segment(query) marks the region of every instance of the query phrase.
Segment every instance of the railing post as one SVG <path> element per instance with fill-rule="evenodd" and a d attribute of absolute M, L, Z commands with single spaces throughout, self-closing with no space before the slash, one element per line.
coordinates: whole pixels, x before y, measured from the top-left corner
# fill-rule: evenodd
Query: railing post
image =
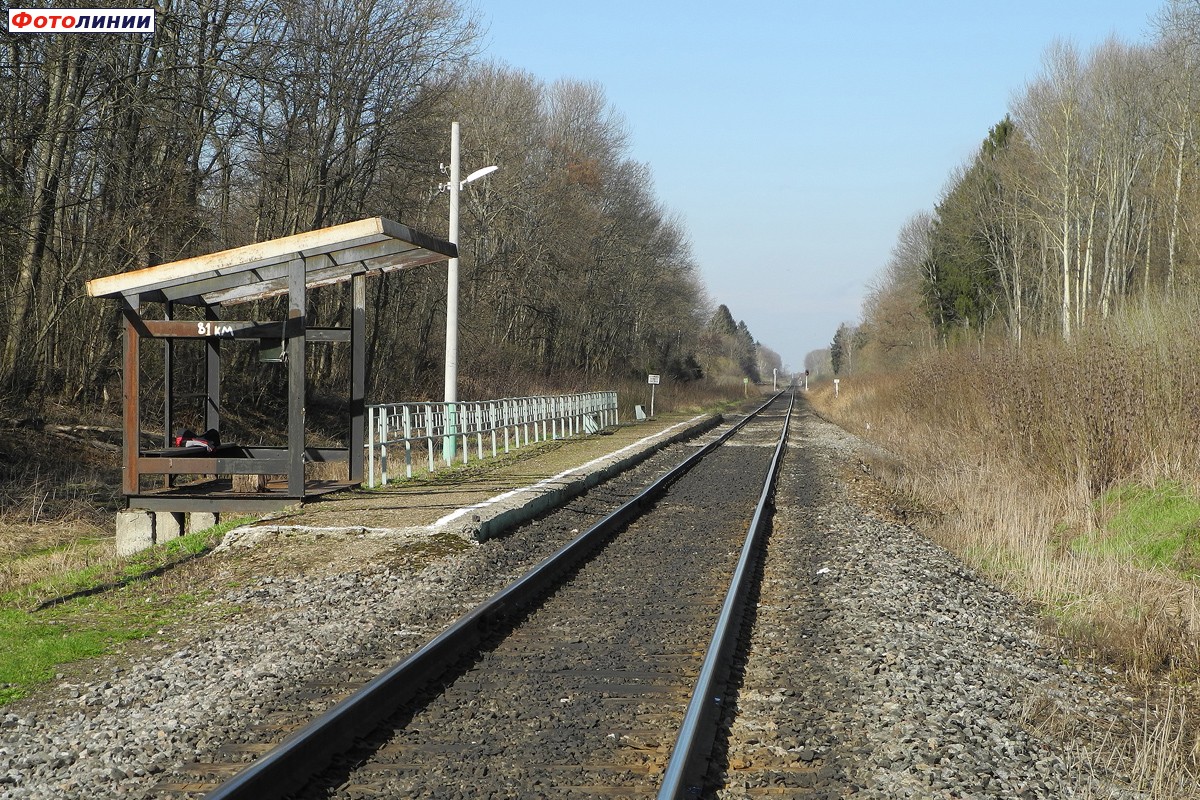
<path fill-rule="evenodd" d="M 530 434 L 529 427 L 531 412 L 529 398 L 522 398 L 521 402 L 522 410 L 522 418 L 524 438 L 524 443 L 527 447 L 530 442 Z"/>
<path fill-rule="evenodd" d="M 412 445 L 411 441 L 412 433 L 411 407 L 407 405 L 401 406 L 402 420 L 402 428 L 404 436 L 405 452 L 406 477 L 412 478 Z"/>
<path fill-rule="evenodd" d="M 491 435 L 492 451 L 492 456 L 494 459 L 497 455 L 497 436 L 496 425 L 497 419 L 496 406 L 496 402 L 490 402 L 488 406 L 488 422 Z"/>
<path fill-rule="evenodd" d="M 474 427 L 476 435 L 477 453 L 478 460 L 484 459 L 483 450 L 483 441 L 482 436 L 483 432 L 484 416 L 482 412 L 483 405 L 477 402 L 473 404 L 474 408 Z"/>
<path fill-rule="evenodd" d="M 434 431 L 436 424 L 431 404 L 425 404 L 425 424 L 424 428 L 427 442 L 429 471 L 431 473 L 435 471 L 433 443 Z"/>
<path fill-rule="evenodd" d="M 375 488 L 375 444 L 376 436 L 375 407 L 369 405 L 367 409 L 368 417 L 367 423 L 368 439 L 368 488 Z"/>
<path fill-rule="evenodd" d="M 540 442 L 540 418 L 541 412 L 539 399 L 535 398 L 530 398 L 529 403 L 529 418 L 533 424 L 533 439 L 535 443 Z"/>
<path fill-rule="evenodd" d="M 521 410 L 520 401 L 515 398 L 511 400 L 511 407 L 513 431 L 513 437 L 514 447 L 518 449 L 522 446 L 522 436 L 520 420 L 521 420 Z"/>
<path fill-rule="evenodd" d="M 512 403 L 511 399 L 505 399 L 504 404 L 504 452 L 509 452 L 510 439 L 512 438 Z"/>
<path fill-rule="evenodd" d="M 389 435 L 388 424 L 388 414 L 385 407 L 384 413 L 380 415 L 379 428 L 378 432 L 380 443 L 381 485 L 386 486 L 388 480 L 387 447 L 387 443 Z"/>

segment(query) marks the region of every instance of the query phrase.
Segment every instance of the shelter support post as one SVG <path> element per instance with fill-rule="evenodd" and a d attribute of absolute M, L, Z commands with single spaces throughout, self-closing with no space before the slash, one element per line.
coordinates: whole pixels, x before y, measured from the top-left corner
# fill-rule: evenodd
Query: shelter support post
<path fill-rule="evenodd" d="M 140 350 L 140 335 L 136 324 L 139 311 L 140 301 L 138 295 L 132 295 L 122 300 L 122 310 L 124 327 L 122 382 L 123 448 L 122 473 L 122 492 L 128 495 L 137 493 L 139 489 L 138 465 L 140 430 L 139 374 Z"/>
<path fill-rule="evenodd" d="M 288 494 L 293 497 L 304 497 L 305 401 L 306 387 L 305 382 L 306 274 L 304 258 L 294 258 L 289 265 L 288 290 L 288 308 L 285 335 L 285 344 L 288 362 Z"/>
<path fill-rule="evenodd" d="M 163 381 L 164 385 L 163 394 L 163 447 L 170 447 L 172 443 L 172 420 L 174 419 L 175 403 L 174 365 L 175 343 L 170 339 L 165 339 L 163 343 L 164 351 Z M 169 301 L 164 304 L 164 319 L 170 321 L 174 316 L 174 303 Z M 166 485 L 171 485 L 173 481 L 173 476 L 168 476 Z"/>
<path fill-rule="evenodd" d="M 205 340 L 206 367 L 205 388 L 206 395 L 204 416 L 206 430 L 220 430 L 220 384 L 221 380 L 220 359 L 220 340 L 215 337 L 210 337 Z M 205 306 L 205 319 L 211 321 L 219 320 L 217 309 L 211 306 Z"/>
<path fill-rule="evenodd" d="M 366 391 L 365 325 L 366 305 L 366 274 L 355 274 L 351 280 L 352 296 L 352 312 L 350 337 L 351 359 L 350 426 L 348 441 L 348 478 L 353 483 L 360 483 L 364 480 Z"/>

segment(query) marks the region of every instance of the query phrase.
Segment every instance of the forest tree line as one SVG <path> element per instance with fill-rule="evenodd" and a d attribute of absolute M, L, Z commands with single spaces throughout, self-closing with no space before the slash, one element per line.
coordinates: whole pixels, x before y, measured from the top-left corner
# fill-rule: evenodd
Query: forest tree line
<path fill-rule="evenodd" d="M 479 21 L 466 3 L 446 0 L 159 0 L 154 35 L 0 35 L 0 396 L 11 402 L 96 402 L 116 390 L 121 346 L 117 305 L 87 298 L 83 284 L 90 279 L 371 216 L 383 216 L 445 238 L 448 196 L 438 191 L 449 156 L 450 122 L 461 123 L 463 173 L 492 164 L 500 169 L 463 190 L 461 200 L 460 398 L 485 397 L 518 390 L 597 388 L 609 378 L 658 372 L 682 381 L 706 376 L 738 382 L 779 364 L 777 356 L 712 308 L 698 276 L 684 225 L 656 200 L 649 167 L 630 159 L 625 125 L 598 84 L 569 80 L 547 84 L 527 73 L 483 58 Z M 370 397 L 390 400 L 439 396 L 442 372 L 446 279 L 443 265 L 376 277 L 368 282 Z M 312 388 L 345 384 L 349 365 L 326 348 L 313 348 Z M 314 324 L 347 324 L 345 293 L 314 291 L 309 301 Z M 234 366 L 227 380 L 265 380 L 264 394 L 283 385 L 279 374 Z M 278 319 L 278 308 L 268 304 L 237 314 L 240 318 Z"/>
<path fill-rule="evenodd" d="M 1147 44 L 1128 44 L 1113 38 L 1085 53 L 1068 42 L 1056 42 L 1046 50 L 1041 72 L 1015 95 L 1007 115 L 989 130 L 974 158 L 951 176 L 934 210 L 915 214 L 900 231 L 889 261 L 868 292 L 859 326 L 840 329 L 831 348 L 842 370 L 851 364 L 869 368 L 893 366 L 932 348 L 999 337 L 1019 348 L 1026 339 L 1046 337 L 1069 341 L 1087 327 L 1112 317 L 1131 303 L 1149 303 L 1200 290 L 1200 0 L 1169 0 L 1153 19 L 1155 34 Z"/>

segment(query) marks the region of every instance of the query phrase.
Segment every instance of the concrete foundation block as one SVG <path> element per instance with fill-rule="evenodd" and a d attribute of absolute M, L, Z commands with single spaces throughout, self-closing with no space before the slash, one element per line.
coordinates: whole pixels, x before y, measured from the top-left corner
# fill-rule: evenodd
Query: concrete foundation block
<path fill-rule="evenodd" d="M 198 532 L 214 526 L 219 523 L 219 518 L 218 514 L 209 512 L 194 512 L 187 514 L 187 521 L 186 532 L 189 534 Z"/>
<path fill-rule="evenodd" d="M 184 518 L 185 514 L 178 512 L 154 512 L 154 542 L 161 543 L 182 537 Z"/>
<path fill-rule="evenodd" d="M 143 510 L 130 509 L 118 512 L 116 519 L 116 545 L 118 556 L 125 556 L 130 555 L 154 545 L 155 518 L 153 513 Z"/>

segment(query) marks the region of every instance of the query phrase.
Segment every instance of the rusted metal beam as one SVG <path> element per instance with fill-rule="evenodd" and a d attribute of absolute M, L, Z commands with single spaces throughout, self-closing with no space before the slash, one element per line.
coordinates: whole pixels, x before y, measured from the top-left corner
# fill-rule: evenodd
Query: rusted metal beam
<path fill-rule="evenodd" d="M 139 319 L 134 323 L 138 326 L 140 335 L 144 338 L 169 339 L 240 340 L 279 339 L 291 334 L 287 321 L 206 320 L 153 320 Z M 351 342 L 351 328 L 321 327 L 310 327 L 303 332 L 309 343 L 336 343 Z"/>
<path fill-rule="evenodd" d="M 239 320 L 144 320 L 140 320 L 140 334 L 145 337 L 169 339 L 175 338 L 194 339 L 207 339 L 211 338 L 240 340 L 282 337 L 284 323 L 273 321 L 266 322 Z"/>
<path fill-rule="evenodd" d="M 366 300 L 366 284 L 364 275 L 356 275 L 352 280 L 352 309 L 350 337 L 351 351 L 350 426 L 348 439 L 349 451 L 349 481 L 359 483 L 363 482 L 365 471 L 365 431 L 366 417 L 365 406 L 366 384 L 365 328 Z"/>
<path fill-rule="evenodd" d="M 140 445 L 140 412 L 139 389 L 140 339 L 136 323 L 139 311 L 138 297 L 123 300 L 122 307 L 124 323 L 122 385 L 123 447 L 122 474 L 122 492 L 127 495 L 139 492 L 138 460 Z"/>
<path fill-rule="evenodd" d="M 296 258 L 290 263 L 288 287 L 288 329 L 285 335 L 284 345 L 288 360 L 288 444 L 289 462 L 287 471 L 289 495 L 304 495 L 304 472 L 303 453 L 306 435 L 305 426 L 306 376 L 305 367 L 305 336 L 296 334 L 297 329 L 302 333 L 306 323 L 306 271 L 304 259 Z"/>
<path fill-rule="evenodd" d="M 220 430 L 220 413 L 221 409 L 220 398 L 221 373 L 220 358 L 220 340 L 216 338 L 207 338 L 205 345 L 205 390 L 206 398 L 204 412 L 206 429 L 215 430 Z M 214 307 L 207 306 L 205 310 L 205 319 L 216 322 L 219 318 L 218 310 Z"/>

